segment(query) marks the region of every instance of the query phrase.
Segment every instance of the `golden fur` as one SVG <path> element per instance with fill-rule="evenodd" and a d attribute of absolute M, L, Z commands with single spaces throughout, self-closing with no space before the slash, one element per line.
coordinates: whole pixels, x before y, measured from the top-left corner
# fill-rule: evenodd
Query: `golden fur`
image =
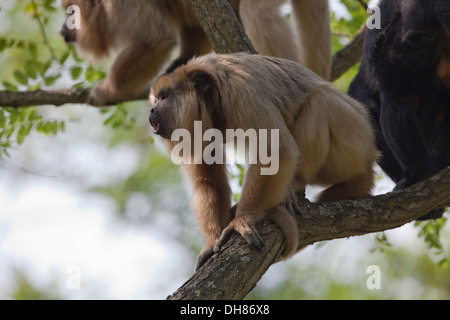
<path fill-rule="evenodd" d="M 188 0 L 103 0 L 99 1 L 79 0 L 63 0 L 63 6 L 77 5 L 81 8 L 82 28 L 74 33 L 64 25 L 61 31 L 67 42 L 76 42 L 81 55 L 95 61 L 100 60 L 115 51 L 118 55 L 107 78 L 93 89 L 88 102 L 95 105 L 103 105 L 109 101 L 122 100 L 141 96 L 148 88 L 149 84 L 163 68 L 168 61 L 174 48 L 178 45 L 180 50 L 179 56 L 167 70 L 171 72 L 178 66 L 185 63 L 194 56 L 198 56 L 211 52 L 210 44 L 189 6 Z M 328 5 L 328 0 L 291 0 L 301 40 L 301 47 L 288 23 L 280 13 L 280 6 L 287 0 L 231 0 L 232 5 L 241 18 L 245 30 L 259 53 L 293 60 L 306 65 L 326 79 L 331 75 L 331 36 Z"/>
<path fill-rule="evenodd" d="M 284 207 L 285 203 L 295 203 L 295 191 L 304 188 L 307 183 L 330 187 L 319 195 L 319 202 L 369 197 L 373 184 L 373 165 L 377 156 L 374 135 L 365 108 L 353 99 L 342 93 L 308 69 L 292 61 L 278 58 L 240 53 L 231 55 L 211 54 L 194 59 L 186 65 L 175 70 L 173 74 L 161 76 L 152 87 L 150 99 L 153 105 L 150 121 L 155 130 L 161 137 L 170 152 L 176 143 L 170 140 L 174 129 L 185 128 L 193 135 L 194 121 L 202 121 L 203 132 L 211 128 L 224 129 L 279 129 L 279 171 L 274 175 L 260 175 L 261 164 L 251 164 L 248 169 L 241 197 L 236 209 L 235 218 L 230 214 L 231 194 L 225 165 L 188 164 L 183 166 L 194 188 L 192 206 L 207 241 L 199 259 L 199 266 L 215 251 L 219 250 L 233 230 L 237 231 L 254 247 L 261 248 L 263 244 L 254 225 L 266 216 L 278 223 L 286 236 L 285 258 L 291 255 L 297 250 L 298 236 L 295 221 Z"/>

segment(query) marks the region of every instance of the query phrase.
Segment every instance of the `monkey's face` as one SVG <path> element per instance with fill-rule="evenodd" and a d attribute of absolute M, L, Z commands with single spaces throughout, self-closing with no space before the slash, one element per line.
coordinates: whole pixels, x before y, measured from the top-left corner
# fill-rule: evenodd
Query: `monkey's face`
<path fill-rule="evenodd" d="M 77 39 L 76 34 L 76 30 L 74 29 L 69 29 L 67 26 L 67 19 L 63 24 L 62 29 L 61 27 L 60 33 L 63 37 L 65 42 L 68 44 L 75 43 Z"/>
<path fill-rule="evenodd" d="M 67 17 L 62 26 L 60 33 L 63 37 L 65 42 L 69 44 L 71 43 L 75 43 L 77 39 L 76 33 L 76 29 L 74 28 L 69 28 L 70 20 L 69 22 L 70 17 L 69 13 L 67 13 Z M 71 6 L 73 5 L 77 5 L 79 4 L 75 1 L 71 0 L 63 0 L 62 3 L 63 8 L 66 10 Z"/>
<path fill-rule="evenodd" d="M 174 120 L 173 113 L 174 107 L 172 103 L 174 99 L 168 95 L 168 93 L 163 92 L 158 95 L 154 101 L 155 103 L 152 108 L 150 114 L 149 120 L 155 134 L 159 135 L 165 139 L 170 139 L 174 130 L 175 130 L 176 126 L 174 126 L 175 118 Z"/>
<path fill-rule="evenodd" d="M 214 80 L 209 74 L 196 70 L 191 70 L 185 66 L 175 70 L 173 75 L 165 75 L 160 77 L 152 87 L 150 96 L 152 107 L 149 120 L 155 134 L 159 135 L 165 139 L 170 139 L 175 129 L 185 129 L 192 133 L 194 132 L 194 125 L 196 121 L 202 121 L 203 130 L 214 128 L 223 129 L 225 122 L 220 103 L 220 95 Z"/>
<path fill-rule="evenodd" d="M 62 3 L 67 12 L 67 17 L 64 22 L 60 33 L 63 37 L 66 43 L 75 44 L 80 57 L 86 58 L 92 62 L 97 62 L 108 56 L 114 38 L 108 34 L 108 23 L 105 11 L 103 6 L 110 1 L 78 0 L 63 0 Z M 117 23 L 113 21 L 112 24 Z"/>
<path fill-rule="evenodd" d="M 174 130 L 178 127 L 176 112 L 177 107 L 179 103 L 173 80 L 170 76 L 161 76 L 152 88 L 150 98 L 152 105 L 149 120 L 155 134 L 159 135 L 165 139 L 170 139 Z"/>

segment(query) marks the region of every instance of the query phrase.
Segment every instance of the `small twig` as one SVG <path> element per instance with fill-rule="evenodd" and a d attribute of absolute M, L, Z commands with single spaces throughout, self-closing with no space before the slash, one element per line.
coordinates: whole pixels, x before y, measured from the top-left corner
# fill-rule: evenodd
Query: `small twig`
<path fill-rule="evenodd" d="M 44 42 L 48 49 L 52 58 L 52 60 L 57 60 L 55 53 L 49 42 L 44 26 L 39 13 L 38 10 L 38 6 L 35 1 L 36 0 L 31 0 L 31 2 L 33 5 L 35 12 L 33 15 L 34 18 L 37 19 L 39 25 L 40 31 L 43 37 Z"/>
<path fill-rule="evenodd" d="M 358 0 L 358 1 L 362 7 L 363 7 L 366 12 L 368 8 L 368 4 L 366 3 L 362 0 Z"/>

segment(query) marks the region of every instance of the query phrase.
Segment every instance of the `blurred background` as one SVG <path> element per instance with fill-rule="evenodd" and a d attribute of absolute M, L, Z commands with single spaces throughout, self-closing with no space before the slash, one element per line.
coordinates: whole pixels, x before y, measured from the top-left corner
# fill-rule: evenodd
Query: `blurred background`
<path fill-rule="evenodd" d="M 100 109 L 82 105 L 68 105 L 58 108 L 48 106 L 15 110 L 0 108 L 0 299 L 164 299 L 186 281 L 193 273 L 197 256 L 203 244 L 202 237 L 189 207 L 190 191 L 179 170 L 153 138 L 148 122 L 149 105 L 144 101 Z M 401 228 L 383 233 L 326 242 L 310 246 L 289 260 L 272 266 L 248 298 L 253 299 L 450 299 L 450 275 L 447 261 L 450 242 L 450 226 L 442 219 L 437 222 L 405 225 Z M 108 62 L 96 69 L 78 58 L 73 49 L 68 48 L 58 33 L 66 14 L 57 1 L 47 0 L 25 1 L 0 1 L 0 90 L 59 89 L 84 86 L 88 87 L 104 76 L 108 69 Z M 333 51 L 337 51 L 350 41 L 368 16 L 358 0 L 331 0 L 333 39 Z M 371 274 L 368 268 L 375 265 L 380 268 L 381 288 L 370 290 L 366 284 Z M 358 69 L 358 64 L 334 83 L 345 92 Z M 394 186 L 379 170 L 377 177 L 377 193 L 386 193 Z M 234 191 L 239 194 L 240 171 L 235 168 Z M 289 15 L 289 5 L 282 9 Z M 308 188 L 308 196 L 315 192 Z"/>

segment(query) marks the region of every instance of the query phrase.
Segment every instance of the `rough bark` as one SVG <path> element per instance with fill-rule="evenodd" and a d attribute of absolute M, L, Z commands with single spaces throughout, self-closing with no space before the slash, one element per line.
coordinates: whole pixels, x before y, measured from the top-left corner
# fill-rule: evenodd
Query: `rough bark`
<path fill-rule="evenodd" d="M 21 92 L 9 91 L 0 91 L 0 107 L 14 107 L 39 106 L 46 105 L 59 106 L 72 103 L 86 103 L 90 89 L 78 88 L 77 89 L 59 90 L 55 90 L 47 91 L 41 90 Z"/>
<path fill-rule="evenodd" d="M 247 36 L 233 9 L 230 4 L 229 0 L 189 0 L 191 6 L 199 22 L 206 34 L 213 48 L 216 53 L 225 53 L 242 52 L 257 53 Z"/>
<path fill-rule="evenodd" d="M 360 235 L 387 230 L 399 227 L 412 221 L 430 212 L 450 205 L 450 166 L 437 175 L 406 189 L 367 199 L 354 201 L 345 201 L 323 204 L 314 204 L 305 199 L 301 200 L 301 210 L 296 217 L 299 233 L 300 249 L 317 242 Z M 281 231 L 273 223 L 265 222 L 259 226 L 259 231 L 265 242 L 265 248 L 261 252 L 250 250 L 243 239 L 236 234 L 226 245 L 220 253 L 215 255 L 182 286 L 167 299 L 172 300 L 242 299 L 251 291 L 270 266 L 277 261 L 283 249 L 284 238 Z"/>
<path fill-rule="evenodd" d="M 67 104 L 87 104 L 87 100 L 91 89 L 87 88 L 72 88 L 74 89 L 52 90 L 41 90 L 21 92 L 7 91 L 0 91 L 0 107 L 11 107 L 15 108 L 33 106 L 61 106 Z M 133 101 L 131 100 L 120 100 L 109 102 L 108 105 L 115 105 L 119 103 Z M 136 100 L 143 100 L 148 99 L 148 95 L 144 94 Z"/>

